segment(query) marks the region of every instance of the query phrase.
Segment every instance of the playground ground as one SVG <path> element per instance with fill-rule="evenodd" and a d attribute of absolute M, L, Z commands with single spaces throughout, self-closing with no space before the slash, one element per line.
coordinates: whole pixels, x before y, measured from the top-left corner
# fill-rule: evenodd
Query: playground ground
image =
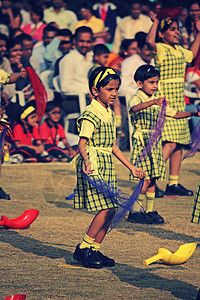
<path fill-rule="evenodd" d="M 161 198 L 155 200 L 155 209 L 165 218 L 165 225 L 151 225 L 131 224 L 125 220 L 114 230 L 109 233 L 103 243 L 101 251 L 105 254 L 115 259 L 116 263 L 115 267 L 97 270 L 82 268 L 72 257 L 76 245 L 81 241 L 85 229 L 89 224 L 93 215 L 85 211 L 75 211 L 72 206 L 72 200 L 65 200 L 65 196 L 71 194 L 75 186 L 76 179 L 75 174 L 69 164 L 60 163 L 56 164 L 37 164 L 3 165 L 1 182 L 0 186 L 11 195 L 11 201 L 1 200 L 1 214 L 14 219 L 28 209 L 38 209 L 40 213 L 36 220 L 27 229 L 15 230 L 0 228 L 0 300 L 4 300 L 6 296 L 23 293 L 27 300 L 34 300 L 63 299 L 68 300 L 91 299 L 111 299 L 138 300 L 145 299 L 167 300 L 178 299 L 191 300 L 196 298 L 200 285 L 200 224 L 190 223 L 194 197 Z M 197 247 L 191 258 L 181 265 L 165 265 L 161 260 L 148 266 L 143 266 L 142 261 L 156 254 L 159 248 L 165 248 L 174 253 L 182 244 L 196 242 Z M 182 165 L 180 179 L 181 183 L 195 192 L 200 179 L 200 151 L 195 157 L 185 160 Z M 119 188 L 130 194 L 136 184 L 128 181 L 128 170 L 116 161 Z M 160 188 L 165 188 L 165 183 L 159 183 Z"/>

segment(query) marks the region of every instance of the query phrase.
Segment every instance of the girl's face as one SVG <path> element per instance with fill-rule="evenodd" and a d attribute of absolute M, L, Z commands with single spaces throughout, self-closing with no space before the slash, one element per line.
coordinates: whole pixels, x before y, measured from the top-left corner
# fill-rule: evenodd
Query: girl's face
<path fill-rule="evenodd" d="M 175 22 L 173 22 L 170 26 L 168 30 L 163 33 L 159 32 L 159 34 L 161 38 L 164 43 L 169 45 L 174 46 L 174 45 L 179 43 L 180 33 L 179 29 L 178 28 L 178 24 Z"/>
<path fill-rule="evenodd" d="M 145 82 L 138 81 L 137 84 L 141 91 L 142 91 L 149 97 L 150 97 L 156 92 L 158 88 L 158 85 L 159 77 L 157 76 L 150 78 L 144 81 Z"/>
<path fill-rule="evenodd" d="M 118 96 L 119 82 L 119 80 L 115 80 L 113 79 L 104 87 L 100 87 L 100 91 L 98 91 L 96 87 L 93 87 L 93 93 L 95 96 L 97 101 L 102 104 L 106 109 L 108 105 L 112 105 L 115 100 Z"/>
<path fill-rule="evenodd" d="M 47 116 L 51 122 L 52 121 L 54 123 L 58 123 L 60 119 L 61 115 L 61 111 L 59 107 L 56 107 L 50 111 L 47 115 Z"/>
<path fill-rule="evenodd" d="M 32 126 L 32 127 L 37 126 L 37 117 L 36 113 L 34 113 L 28 116 L 26 121 L 27 125 Z"/>
<path fill-rule="evenodd" d="M 137 53 L 137 41 L 135 41 L 131 43 L 127 51 L 126 57 L 128 57 L 136 53 Z"/>

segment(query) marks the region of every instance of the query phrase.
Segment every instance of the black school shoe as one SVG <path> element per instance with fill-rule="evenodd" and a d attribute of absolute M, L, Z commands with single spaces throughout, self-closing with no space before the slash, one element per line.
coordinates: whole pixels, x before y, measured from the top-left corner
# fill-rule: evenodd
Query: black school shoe
<path fill-rule="evenodd" d="M 93 251 L 92 248 L 85 248 L 81 249 L 79 248 L 80 244 L 79 243 L 76 247 L 76 249 L 73 255 L 73 257 L 76 261 L 81 262 L 83 266 L 90 268 L 97 268 L 95 269 L 103 268 L 104 265 L 102 261 L 97 254 L 97 251 Z"/>
<path fill-rule="evenodd" d="M 157 185 L 155 185 L 155 198 L 160 198 L 164 197 L 165 192 L 163 190 L 159 189 Z"/>
<path fill-rule="evenodd" d="M 112 259 L 104 255 L 99 251 L 95 251 L 97 252 L 97 255 L 103 263 L 103 266 L 111 267 L 115 266 L 115 262 L 114 259 Z"/>
<path fill-rule="evenodd" d="M 7 194 L 0 186 L 0 199 L 10 200 L 11 199 L 9 194 Z"/>
<path fill-rule="evenodd" d="M 168 184 L 166 187 L 165 195 L 171 195 L 186 196 L 193 196 L 193 191 L 191 190 L 189 190 L 184 187 L 180 184 L 176 184 L 175 186 L 175 184 L 170 186 Z"/>
<path fill-rule="evenodd" d="M 153 224 L 163 224 L 164 222 L 164 218 L 160 215 L 159 215 L 157 211 L 151 211 L 153 212 L 149 212 L 145 214 L 148 215 L 151 219 L 152 217 Z"/>
<path fill-rule="evenodd" d="M 152 217 L 147 214 L 145 213 L 147 212 L 130 212 L 128 217 L 127 220 L 127 221 L 132 223 L 149 224 L 153 224 L 153 220 Z"/>

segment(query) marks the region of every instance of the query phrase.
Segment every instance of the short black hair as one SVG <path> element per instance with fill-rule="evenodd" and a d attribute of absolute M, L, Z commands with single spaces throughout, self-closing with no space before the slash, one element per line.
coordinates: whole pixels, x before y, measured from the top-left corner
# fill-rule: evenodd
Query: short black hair
<path fill-rule="evenodd" d="M 98 44 L 93 47 L 93 51 L 94 55 L 99 55 L 107 53 L 109 54 L 110 52 L 108 48 L 105 44 Z"/>
<path fill-rule="evenodd" d="M 66 28 L 62 29 L 58 29 L 56 36 L 63 36 L 67 37 L 65 36 L 70 37 L 70 40 L 72 40 L 72 34 L 71 30 L 70 30 Z"/>
<path fill-rule="evenodd" d="M 28 34 L 23 33 L 17 36 L 17 37 L 21 42 L 22 43 L 25 39 L 25 41 L 29 41 L 33 42 L 33 40 L 32 36 L 31 36 Z"/>
<path fill-rule="evenodd" d="M 93 32 L 91 28 L 86 26 L 80 26 L 82 27 L 78 27 L 75 32 L 74 37 L 77 38 L 79 34 L 84 33 L 90 33 L 93 38 Z"/>
<path fill-rule="evenodd" d="M 136 82 L 139 81 L 144 82 L 146 80 L 156 76 L 160 77 L 160 73 L 159 72 L 154 66 L 150 65 L 143 65 L 139 67 L 136 71 L 134 75 L 134 79 Z"/>
<path fill-rule="evenodd" d="M 116 74 L 110 74 L 108 75 L 96 85 L 97 90 L 100 91 L 100 87 L 104 87 L 112 80 L 117 80 L 119 81 L 119 85 L 121 84 L 121 80 L 120 78 L 114 69 L 112 69 Z M 91 94 L 92 92 L 92 87 L 94 86 L 94 82 L 99 73 L 102 72 L 104 73 L 107 69 L 111 69 L 111 68 L 106 67 L 104 66 L 100 66 L 102 67 L 98 67 L 93 70 L 89 78 L 89 87 Z"/>
<path fill-rule="evenodd" d="M 48 113 L 57 107 L 61 108 L 57 101 L 54 100 L 52 101 L 47 102 L 46 108 L 45 109 L 45 113 Z"/>
<path fill-rule="evenodd" d="M 138 45 L 137 45 L 139 49 L 143 49 L 146 44 L 146 41 L 147 33 L 146 33 L 142 31 L 138 32 L 135 34 L 135 40 L 137 41 Z"/>

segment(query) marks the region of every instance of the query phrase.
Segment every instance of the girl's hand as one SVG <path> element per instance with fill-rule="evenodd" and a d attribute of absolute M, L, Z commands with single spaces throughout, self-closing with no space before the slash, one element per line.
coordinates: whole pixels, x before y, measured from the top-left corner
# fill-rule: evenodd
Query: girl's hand
<path fill-rule="evenodd" d="M 133 165 L 132 164 L 132 168 L 130 169 L 134 177 L 141 178 L 139 179 L 144 179 L 146 174 L 143 170 Z"/>
<path fill-rule="evenodd" d="M 154 99 L 154 105 L 162 106 L 163 104 L 164 99 L 165 101 L 165 97 L 159 97 L 161 98 Z M 169 104 L 169 101 L 166 101 L 167 105 Z"/>
<path fill-rule="evenodd" d="M 154 11 L 150 11 L 149 15 L 153 23 L 155 20 L 159 20 L 157 19 L 157 15 Z"/>
<path fill-rule="evenodd" d="M 86 162 L 84 161 L 82 169 L 85 174 L 88 175 L 92 174 L 94 170 L 91 169 L 91 163 L 88 159 Z"/>
<path fill-rule="evenodd" d="M 38 145 L 40 146 L 35 146 L 34 151 L 35 149 L 36 153 L 40 154 L 45 150 L 43 145 Z"/>

